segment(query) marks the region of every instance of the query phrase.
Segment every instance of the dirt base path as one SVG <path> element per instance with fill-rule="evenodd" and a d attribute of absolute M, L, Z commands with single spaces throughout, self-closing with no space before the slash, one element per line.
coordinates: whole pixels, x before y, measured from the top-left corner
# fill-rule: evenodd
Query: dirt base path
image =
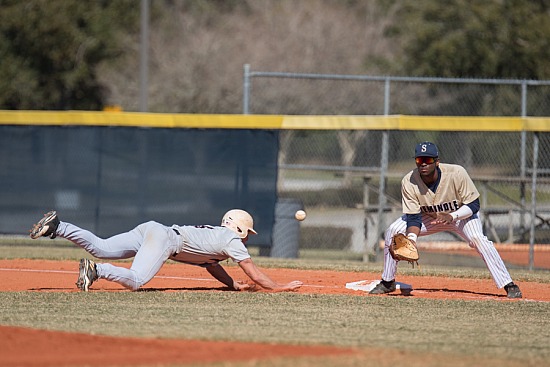
<path fill-rule="evenodd" d="M 75 284 L 78 274 L 78 261 L 23 260 L 0 260 L 0 291 L 78 292 Z M 411 285 L 413 289 L 408 296 L 423 298 L 476 300 L 489 299 L 508 301 L 516 301 L 507 299 L 504 290 L 497 288 L 491 279 L 466 279 L 424 276 L 399 275 L 397 281 Z M 281 282 L 300 280 L 305 283 L 296 293 L 337 294 L 360 296 L 367 296 L 366 292 L 347 289 L 345 284 L 362 280 L 373 281 L 380 279 L 380 273 L 364 272 L 348 272 L 319 270 L 275 269 L 264 268 L 263 271 L 271 277 Z M 164 291 L 198 291 L 227 290 L 227 288 L 210 276 L 203 268 L 179 264 L 168 264 L 164 265 L 158 274 L 142 289 Z M 526 300 L 550 301 L 550 285 L 532 282 L 524 283 L 518 282 Z M 116 283 L 100 280 L 92 285 L 91 291 L 129 291 Z M 227 272 L 236 280 L 249 281 L 239 267 L 226 267 Z M 404 296 L 399 291 L 386 296 Z M 120 266 L 130 267 L 130 263 L 121 263 Z"/>
<path fill-rule="evenodd" d="M 291 357 L 339 355 L 354 353 L 352 349 L 323 346 L 301 346 L 230 342 L 217 342 L 185 340 L 129 338 L 122 338 L 53 331 L 37 330 L 28 328 L 0 326 L 0 338 L 2 342 L 2 350 L 0 354 L 0 366 L 7 367 L 94 366 L 121 366 L 179 364 L 246 361 L 264 359 Z"/>
<path fill-rule="evenodd" d="M 24 328 L 0 326 L 0 338 L 3 342 L 0 358 L 0 366 L 69 366 L 88 365 L 87 355 L 96 350 L 102 350 L 100 357 L 95 353 L 94 365 L 125 365 L 146 364 L 159 365 L 173 363 L 199 363 L 305 356 L 321 356 L 354 353 L 353 349 L 311 346 L 296 346 L 261 344 L 253 345 L 234 342 L 217 342 L 122 338 L 37 330 Z M 523 300 L 508 300 L 503 290 L 496 288 L 491 279 L 463 279 L 421 276 L 399 276 L 398 281 L 413 286 L 412 292 L 404 294 L 398 291 L 386 296 L 442 299 L 497 300 L 507 302 L 535 301 L 550 302 L 550 284 L 519 282 L 524 296 Z M 0 260 L 0 291 L 73 292 L 77 292 L 75 285 L 79 264 L 74 261 L 21 260 Z M 302 280 L 305 284 L 296 293 L 337 294 L 365 297 L 369 296 L 366 292 L 347 289 L 345 284 L 365 280 L 369 282 L 379 280 L 379 273 L 321 271 L 289 269 L 262 269 L 270 276 L 280 281 Z M 166 264 L 159 273 L 144 289 L 168 292 L 203 291 L 223 291 L 228 289 L 212 278 L 203 268 L 177 264 Z M 91 292 L 129 292 L 115 283 L 100 280 L 92 285 Z M 238 267 L 226 267 L 229 274 L 237 280 L 247 280 L 244 274 Z M 129 262 L 121 265 L 129 267 Z"/>

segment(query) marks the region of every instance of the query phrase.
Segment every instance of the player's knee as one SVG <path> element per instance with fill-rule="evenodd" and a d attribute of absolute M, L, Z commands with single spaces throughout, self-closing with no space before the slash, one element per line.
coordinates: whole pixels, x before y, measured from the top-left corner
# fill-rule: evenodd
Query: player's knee
<path fill-rule="evenodd" d="M 135 291 L 139 289 L 147 283 L 151 279 L 144 277 L 142 273 L 141 275 L 138 271 L 132 270 L 132 275 L 130 278 L 130 280 L 127 285 L 127 288 L 133 291 Z"/>
<path fill-rule="evenodd" d="M 104 251 L 102 246 L 97 246 L 96 244 L 96 246 L 91 248 L 87 250 L 88 253 L 97 258 L 103 259 L 106 258 L 106 254 Z"/>
<path fill-rule="evenodd" d="M 144 284 L 134 278 L 129 278 L 131 279 L 125 279 L 119 282 L 122 285 L 127 289 L 132 291 L 136 291 L 137 290 Z"/>
<path fill-rule="evenodd" d="M 389 229 L 387 230 L 386 231 L 384 236 L 385 242 L 384 240 L 385 249 L 387 250 L 389 247 L 391 243 L 391 240 L 393 236 L 393 232 Z"/>
<path fill-rule="evenodd" d="M 479 248 L 485 244 L 489 242 L 489 241 L 485 235 L 481 234 L 475 234 L 469 238 L 469 243 L 470 247 L 475 248 Z"/>
<path fill-rule="evenodd" d="M 132 281 L 129 285 L 129 289 L 133 291 L 136 291 L 146 284 L 147 282 L 140 278 L 136 277 L 133 282 Z"/>
<path fill-rule="evenodd" d="M 130 284 L 129 284 L 127 288 L 132 291 L 137 291 L 141 286 L 136 283 L 132 283 Z"/>
<path fill-rule="evenodd" d="M 391 225 L 386 231 L 384 237 L 385 235 L 385 246 L 388 247 L 391 243 L 391 241 L 395 234 L 399 233 L 400 229 L 400 227 L 396 225 Z"/>

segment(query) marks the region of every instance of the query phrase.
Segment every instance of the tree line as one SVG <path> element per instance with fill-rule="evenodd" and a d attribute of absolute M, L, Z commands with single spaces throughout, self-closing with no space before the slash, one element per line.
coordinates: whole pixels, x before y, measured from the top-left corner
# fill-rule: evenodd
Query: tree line
<path fill-rule="evenodd" d="M 242 65 L 248 63 L 265 70 L 297 72 L 485 78 L 550 79 L 550 39 L 549 2 L 544 0 L 492 0 L 481 2 L 466 0 L 385 1 L 291 0 L 238 1 L 200 0 L 176 1 L 151 1 L 149 110 L 155 112 L 192 113 L 240 113 L 242 102 Z M 138 99 L 140 8 L 138 1 L 0 0 L 0 109 L 61 110 L 100 110 L 107 105 L 116 104 L 129 111 L 137 110 Z M 273 90 L 272 94 L 283 95 L 285 91 Z"/>

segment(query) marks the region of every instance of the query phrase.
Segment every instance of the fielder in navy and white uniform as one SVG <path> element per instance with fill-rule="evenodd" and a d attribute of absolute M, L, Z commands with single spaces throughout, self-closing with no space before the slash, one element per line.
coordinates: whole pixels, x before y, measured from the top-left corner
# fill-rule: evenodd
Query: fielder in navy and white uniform
<path fill-rule="evenodd" d="M 265 289 L 277 291 L 292 291 L 302 286 L 302 281 L 295 281 L 285 284 L 275 282 L 255 266 L 245 246 L 250 234 L 258 234 L 253 228 L 253 217 L 244 210 L 234 209 L 225 213 L 220 226 L 203 225 L 197 226 L 182 226 L 176 225 L 168 226 L 152 221 L 141 224 L 132 230 L 106 239 L 99 238 L 94 234 L 71 223 L 60 221 L 55 211 L 48 212 L 30 231 L 31 238 L 48 237 L 52 238 L 59 237 L 65 238 L 82 248 L 95 257 L 101 259 L 124 259 L 135 257 L 129 269 L 106 263 L 97 263 L 89 259 L 80 259 L 79 275 L 76 285 L 80 290 L 87 291 L 93 282 L 100 278 L 118 283 L 131 290 L 136 290 L 149 282 L 168 259 L 184 263 L 203 267 L 216 279 L 233 290 L 252 290 L 256 284 Z M 233 280 L 219 263 L 229 258 L 237 263 L 254 284 Z"/>
<path fill-rule="evenodd" d="M 438 147 L 432 142 L 423 142 L 416 145 L 415 150 L 415 160 L 417 168 L 408 173 L 401 181 L 403 215 L 390 225 L 385 234 L 384 265 L 382 280 L 370 293 L 375 294 L 382 294 L 391 292 L 396 289 L 395 280 L 398 262 L 392 258 L 389 249 L 393 236 L 398 233 L 403 233 L 410 239 L 415 242 L 419 236 L 425 236 L 443 231 L 456 233 L 481 255 L 498 288 L 505 288 L 508 298 L 521 298 L 522 294 L 518 286 L 514 284 L 508 271 L 493 243 L 484 235 L 478 213 L 480 208 L 479 193 L 465 169 L 458 165 L 440 163 Z"/>

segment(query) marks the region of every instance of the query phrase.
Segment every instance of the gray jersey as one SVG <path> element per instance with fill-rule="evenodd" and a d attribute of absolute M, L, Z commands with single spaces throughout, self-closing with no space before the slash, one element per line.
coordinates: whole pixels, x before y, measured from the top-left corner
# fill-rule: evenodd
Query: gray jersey
<path fill-rule="evenodd" d="M 95 257 L 105 259 L 123 259 L 135 257 L 130 268 L 104 263 L 96 263 L 96 269 L 98 277 L 119 283 L 129 289 L 136 290 L 151 280 L 168 258 L 173 260 L 194 265 L 204 266 L 217 263 L 230 258 L 238 262 L 251 258 L 241 239 L 230 229 L 217 226 L 179 226 L 175 225 L 171 227 L 152 221 L 141 224 L 129 231 L 104 239 L 98 237 L 93 233 L 66 222 L 60 222 L 56 234 L 60 237 L 68 239 L 88 252 Z"/>
<path fill-rule="evenodd" d="M 184 263 L 203 266 L 225 260 L 230 258 L 234 261 L 238 262 L 250 258 L 248 251 L 240 238 L 231 230 L 225 227 L 204 225 L 196 226 L 182 226 L 174 225 L 171 227 L 179 232 L 182 240 L 182 245 L 175 255 L 170 257 L 172 260 Z"/>

